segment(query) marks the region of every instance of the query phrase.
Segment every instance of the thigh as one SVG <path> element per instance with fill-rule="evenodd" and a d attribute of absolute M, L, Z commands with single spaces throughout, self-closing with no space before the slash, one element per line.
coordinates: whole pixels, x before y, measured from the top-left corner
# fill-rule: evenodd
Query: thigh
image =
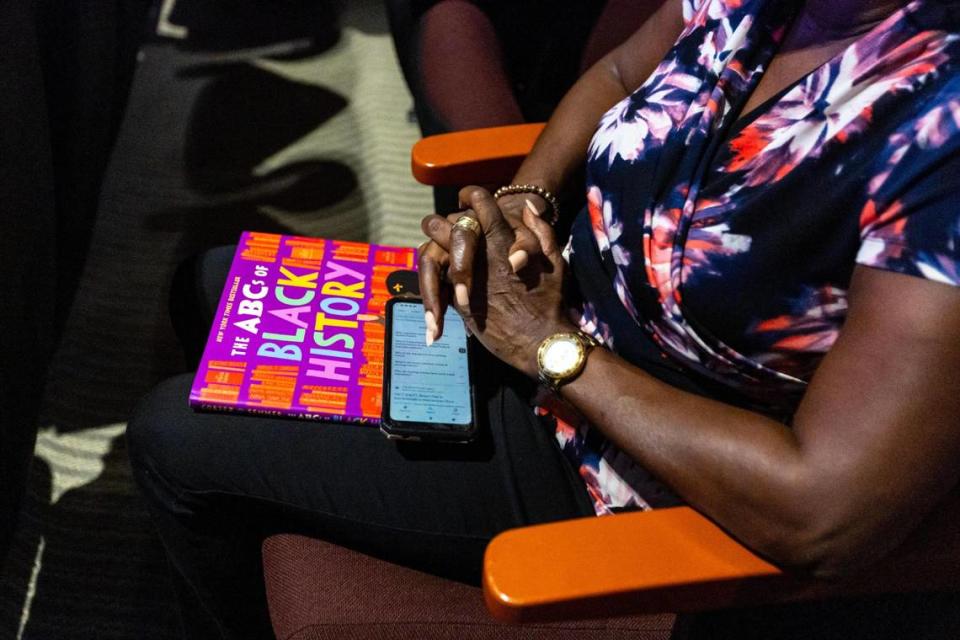
<path fill-rule="evenodd" d="M 547 427 L 535 417 L 523 397 L 505 385 L 488 392 L 479 401 L 482 436 L 470 445 L 434 445 L 388 441 L 376 428 L 340 423 L 324 423 L 195 412 L 187 406 L 191 376 L 182 376 L 166 382 L 145 399 L 131 422 L 128 435 L 133 465 L 154 476 L 180 501 L 243 510 L 246 521 L 256 520 L 263 531 L 296 530 L 439 573 L 475 578 L 486 542 L 499 531 L 520 525 L 592 514 L 583 485 L 563 459 Z"/>

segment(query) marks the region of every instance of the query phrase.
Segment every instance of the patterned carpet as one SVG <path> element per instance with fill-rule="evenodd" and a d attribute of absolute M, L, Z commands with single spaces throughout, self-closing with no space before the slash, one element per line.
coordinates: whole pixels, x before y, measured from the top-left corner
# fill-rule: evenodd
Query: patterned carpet
<path fill-rule="evenodd" d="M 262 57 L 281 50 L 196 52 L 177 40 L 185 34 L 161 10 L 159 36 L 143 47 L 129 105 L 104 186 L 89 259 L 63 341 L 52 368 L 27 502 L 9 564 L 0 582 L 0 639 L 174 638 L 176 622 L 162 551 L 131 483 L 123 436 L 125 422 L 138 398 L 158 381 L 185 368 L 166 314 L 168 289 L 173 270 L 184 258 L 210 247 L 233 242 L 243 228 L 412 245 L 419 243 L 418 220 L 433 207 L 429 189 L 416 185 L 409 174 L 409 149 L 420 133 L 408 115 L 412 105 L 398 67 L 380 3 L 365 0 L 343 3 L 340 39 L 321 53 Z"/>

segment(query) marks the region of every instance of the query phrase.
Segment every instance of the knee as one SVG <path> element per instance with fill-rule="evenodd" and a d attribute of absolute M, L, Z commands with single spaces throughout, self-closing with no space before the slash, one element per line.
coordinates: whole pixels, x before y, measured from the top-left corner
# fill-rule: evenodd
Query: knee
<path fill-rule="evenodd" d="M 144 488 L 154 482 L 157 475 L 170 479 L 176 479 L 182 470 L 186 444 L 184 436 L 189 416 L 183 415 L 191 411 L 188 406 L 188 397 L 191 377 L 187 375 L 165 380 L 140 401 L 129 422 L 126 434 L 128 455 L 135 480 Z"/>

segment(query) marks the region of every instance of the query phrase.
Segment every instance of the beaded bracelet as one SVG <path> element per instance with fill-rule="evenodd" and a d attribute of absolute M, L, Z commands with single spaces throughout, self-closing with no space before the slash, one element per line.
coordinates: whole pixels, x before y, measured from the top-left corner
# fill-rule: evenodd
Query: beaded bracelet
<path fill-rule="evenodd" d="M 559 202 L 556 196 L 547 190 L 539 186 L 530 184 L 513 184 L 499 187 L 493 195 L 495 200 L 505 195 L 512 194 L 531 193 L 539 196 L 545 200 L 550 206 L 551 210 L 551 215 L 547 220 L 550 225 L 555 225 L 559 217 Z"/>

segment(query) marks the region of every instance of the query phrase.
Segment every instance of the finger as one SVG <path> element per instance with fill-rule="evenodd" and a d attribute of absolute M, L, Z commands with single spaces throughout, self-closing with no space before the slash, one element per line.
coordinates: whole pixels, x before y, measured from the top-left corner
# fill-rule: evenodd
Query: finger
<path fill-rule="evenodd" d="M 476 215 L 485 235 L 495 234 L 510 230 L 498 205 L 489 192 L 481 187 L 473 186 L 463 187 L 460 193 L 461 200 L 465 200 Z"/>
<path fill-rule="evenodd" d="M 436 214 L 432 214 L 421 219 L 421 229 L 424 234 L 430 238 L 445 251 L 449 250 L 450 238 L 452 223 L 449 219 Z"/>
<path fill-rule="evenodd" d="M 528 228 L 524 225 L 514 228 L 515 240 L 508 250 L 508 259 L 514 272 L 518 272 L 528 264 L 531 257 L 541 253 L 539 242 L 535 234 Z"/>
<path fill-rule="evenodd" d="M 419 276 L 421 295 L 425 310 L 424 314 L 426 327 L 425 340 L 428 347 L 442 335 L 443 321 L 445 310 L 445 297 L 443 293 L 444 286 L 442 280 L 442 275 L 448 261 L 448 253 L 438 245 L 431 241 L 422 246 L 419 256 Z"/>
<path fill-rule="evenodd" d="M 553 228 L 542 218 L 534 213 L 534 209 L 532 206 L 524 207 L 523 213 L 524 223 L 537 238 L 540 249 L 545 257 L 549 260 L 554 267 L 560 266 L 563 261 L 562 255 L 557 244 Z"/>
<path fill-rule="evenodd" d="M 551 247 L 556 247 L 555 236 L 552 226 L 548 221 L 544 219 L 543 214 L 533 202 L 529 199 L 525 199 L 525 206 L 522 213 L 525 216 L 529 213 L 534 215 L 539 222 L 535 225 L 540 231 L 538 232 L 534 230 L 534 226 L 527 225 L 527 219 L 524 218 L 525 228 L 529 229 L 536 238 L 539 244 L 540 251 L 545 255 L 551 250 Z M 544 238 L 547 238 L 546 243 L 544 243 Z"/>
<path fill-rule="evenodd" d="M 530 206 L 536 214 L 541 215 L 534 203 L 527 197 L 523 205 L 518 209 L 515 201 L 511 202 L 512 206 L 500 207 L 505 221 L 512 227 L 515 238 L 513 243 L 507 251 L 507 256 L 514 273 L 525 267 L 531 258 L 541 253 L 540 244 L 535 234 L 523 223 L 523 209 Z"/>
<path fill-rule="evenodd" d="M 447 277 L 453 286 L 455 303 L 461 311 L 468 311 L 470 306 L 470 293 L 472 286 L 474 267 L 474 262 L 480 238 L 480 231 L 479 227 L 475 230 L 462 225 L 460 219 L 477 220 L 471 211 L 458 218 L 458 223 L 453 224 L 450 234 L 449 262 Z"/>

